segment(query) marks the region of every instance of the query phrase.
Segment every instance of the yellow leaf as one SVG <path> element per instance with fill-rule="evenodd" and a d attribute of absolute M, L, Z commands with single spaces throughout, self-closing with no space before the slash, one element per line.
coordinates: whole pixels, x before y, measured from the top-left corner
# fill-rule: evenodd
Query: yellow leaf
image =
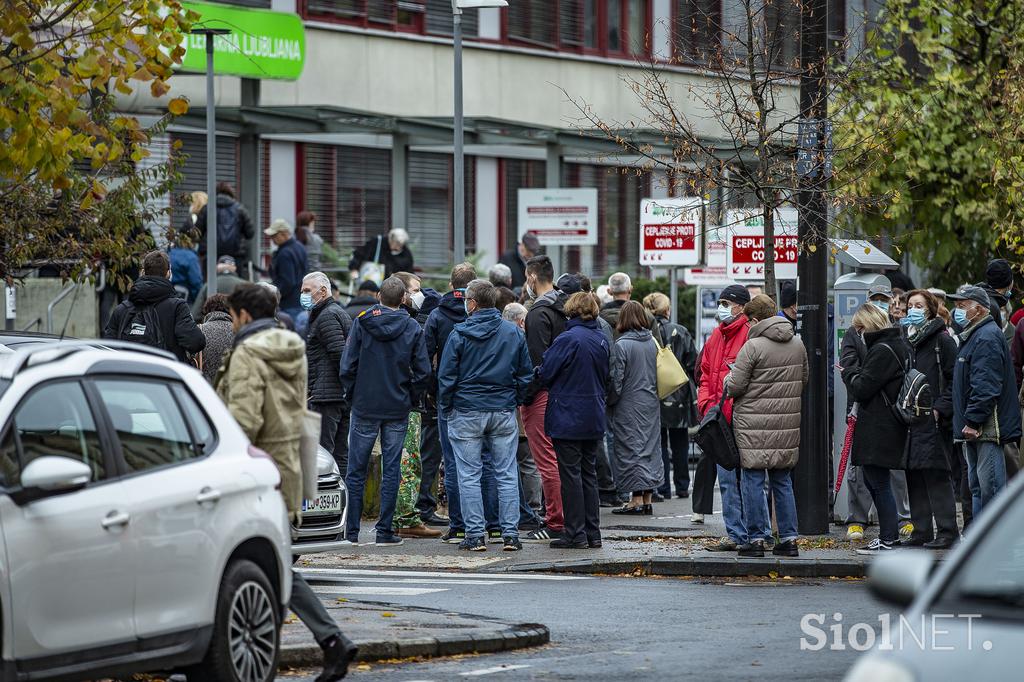
<path fill-rule="evenodd" d="M 871 248 L 866 246 L 864 250 L 865 254 L 870 254 L 871 252 Z"/>
<path fill-rule="evenodd" d="M 391 618 L 395 617 L 395 614 L 390 612 L 382 612 L 380 617 L 387 618 Z"/>
<path fill-rule="evenodd" d="M 336 601 L 340 603 L 347 603 L 349 600 L 345 598 L 337 598 L 337 600 Z"/>
<path fill-rule="evenodd" d="M 178 97 L 171 100 L 168 104 L 168 109 L 174 116 L 181 116 L 187 113 L 189 109 L 189 103 L 187 99 L 183 97 Z"/>
<path fill-rule="evenodd" d="M 808 246 L 808 250 L 812 253 L 816 252 L 817 248 L 817 246 L 813 244 L 809 244 Z"/>

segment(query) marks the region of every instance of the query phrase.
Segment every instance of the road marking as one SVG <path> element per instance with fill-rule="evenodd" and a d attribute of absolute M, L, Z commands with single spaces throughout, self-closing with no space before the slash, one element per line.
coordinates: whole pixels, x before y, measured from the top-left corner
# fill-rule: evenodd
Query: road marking
<path fill-rule="evenodd" d="M 328 586 L 314 585 L 313 590 L 319 594 L 334 594 L 353 595 L 351 594 L 390 596 L 416 596 L 447 591 L 447 588 L 380 587 L 362 586 Z"/>
<path fill-rule="evenodd" d="M 491 580 L 469 579 L 462 580 L 454 579 L 412 578 L 370 577 L 342 576 L 324 576 L 311 578 L 315 585 L 325 582 L 339 582 L 343 583 L 358 582 L 382 582 L 400 584 L 429 584 L 452 585 L 484 585 L 489 586 L 505 584 L 516 584 L 511 580 Z"/>
<path fill-rule="evenodd" d="M 490 675 L 491 674 L 519 669 L 527 668 L 531 665 L 521 664 L 515 665 L 502 665 L 489 668 L 481 669 L 459 673 L 460 676 L 466 677 Z"/>
<path fill-rule="evenodd" d="M 418 571 L 355 569 L 340 568 L 302 568 L 300 572 L 305 576 L 313 578 L 322 575 L 334 575 L 338 576 L 351 575 L 404 577 L 441 578 L 453 579 L 464 578 L 512 580 L 565 581 L 592 580 L 590 576 L 547 575 L 514 573 L 455 573 L 448 571 Z"/>

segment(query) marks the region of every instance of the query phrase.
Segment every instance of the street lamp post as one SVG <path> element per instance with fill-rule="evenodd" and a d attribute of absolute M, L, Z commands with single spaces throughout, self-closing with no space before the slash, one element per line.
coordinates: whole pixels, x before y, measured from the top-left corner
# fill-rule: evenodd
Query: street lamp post
<path fill-rule="evenodd" d="M 508 0 L 452 0 L 453 22 L 454 66 L 454 195 L 453 204 L 454 230 L 454 263 L 458 264 L 465 259 L 466 245 L 465 223 L 464 140 L 462 54 L 462 14 L 464 9 L 493 8 L 508 7 Z"/>
<path fill-rule="evenodd" d="M 208 198 L 206 219 L 206 273 L 207 295 L 211 296 L 217 293 L 216 273 L 217 251 L 216 173 L 216 137 L 214 67 L 214 44 L 215 36 L 230 34 L 230 29 L 201 27 L 192 30 L 192 34 L 205 35 L 206 69 L 207 185 L 207 194 Z"/>

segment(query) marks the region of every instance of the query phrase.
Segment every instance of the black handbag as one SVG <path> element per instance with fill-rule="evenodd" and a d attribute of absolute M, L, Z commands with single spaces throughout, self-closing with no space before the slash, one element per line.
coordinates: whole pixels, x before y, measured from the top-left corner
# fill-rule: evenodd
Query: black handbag
<path fill-rule="evenodd" d="M 695 436 L 695 440 L 705 456 L 711 457 L 716 464 L 727 470 L 736 470 L 740 465 L 740 457 L 732 427 L 725 415 L 723 408 L 726 398 L 726 392 L 724 391 L 719 404 L 710 408 L 702 420 Z"/>

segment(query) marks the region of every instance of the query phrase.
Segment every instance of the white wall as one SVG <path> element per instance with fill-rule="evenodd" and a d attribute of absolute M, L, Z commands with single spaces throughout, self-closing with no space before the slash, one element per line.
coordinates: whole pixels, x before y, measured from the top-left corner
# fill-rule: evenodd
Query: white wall
<path fill-rule="evenodd" d="M 285 218 L 292 224 L 297 213 L 296 196 L 296 151 L 294 142 L 278 141 L 270 141 L 270 221 L 280 217 Z"/>
<path fill-rule="evenodd" d="M 498 162 L 496 158 L 475 157 L 476 175 L 476 221 L 478 252 L 484 253 L 481 262 L 482 267 L 487 268 L 494 264 L 501 256 L 498 234 Z"/>

